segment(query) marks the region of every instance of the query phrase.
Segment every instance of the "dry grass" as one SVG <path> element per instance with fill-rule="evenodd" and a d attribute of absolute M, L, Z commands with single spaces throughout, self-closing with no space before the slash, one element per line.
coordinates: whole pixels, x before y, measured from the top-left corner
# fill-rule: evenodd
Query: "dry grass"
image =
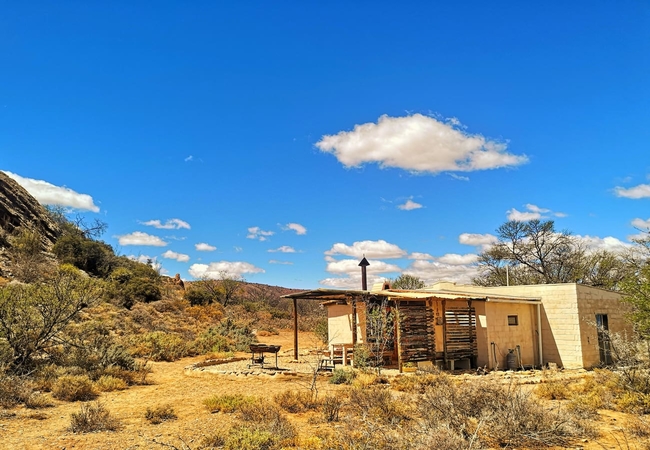
<path fill-rule="evenodd" d="M 255 397 L 240 395 L 242 394 L 236 394 L 232 395 L 227 394 L 223 395 L 215 395 L 204 400 L 203 403 L 208 410 L 212 413 L 223 412 L 228 413 L 232 413 L 240 409 L 244 405 L 252 403 L 256 401 Z"/>
<path fill-rule="evenodd" d="M 315 409 L 319 406 L 319 402 L 316 401 L 312 392 L 308 390 L 297 391 L 293 390 L 287 390 L 274 396 L 274 401 L 284 410 L 291 413 L 297 413 Z"/>
<path fill-rule="evenodd" d="M 97 397 L 97 392 L 90 378 L 86 375 L 63 375 L 55 381 L 52 387 L 52 394 L 55 398 L 66 401 L 84 401 L 91 400 Z"/>
<path fill-rule="evenodd" d="M 168 405 L 161 405 L 151 408 L 147 408 L 145 415 L 145 417 L 150 423 L 155 424 L 159 424 L 166 421 L 171 420 L 177 419 L 177 416 L 172 405 L 166 404 Z"/>
<path fill-rule="evenodd" d="M 71 418 L 69 430 L 75 433 L 86 433 L 100 431 L 114 431 L 120 428 L 120 422 L 110 414 L 110 412 L 100 402 L 83 404 L 79 412 L 71 414 Z"/>

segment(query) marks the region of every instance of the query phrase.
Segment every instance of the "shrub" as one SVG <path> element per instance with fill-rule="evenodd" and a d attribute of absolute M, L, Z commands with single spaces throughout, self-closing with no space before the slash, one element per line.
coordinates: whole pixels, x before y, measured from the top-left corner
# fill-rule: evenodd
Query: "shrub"
<path fill-rule="evenodd" d="M 110 414 L 110 412 L 99 402 L 82 405 L 79 413 L 71 413 L 71 420 L 69 430 L 75 433 L 85 433 L 97 431 L 114 431 L 120 428 L 120 422 Z"/>
<path fill-rule="evenodd" d="M 41 393 L 35 392 L 25 399 L 24 403 L 27 408 L 32 409 L 38 409 L 43 408 L 55 406 L 54 405 L 51 400 L 45 395 Z"/>
<path fill-rule="evenodd" d="M 354 409 L 358 410 L 363 418 L 369 417 L 391 425 L 395 425 L 408 418 L 408 415 L 404 404 L 395 400 L 389 390 L 381 387 L 369 387 L 364 389 L 360 388 L 353 388 L 350 394 L 350 403 Z"/>
<path fill-rule="evenodd" d="M 436 385 L 437 383 L 444 382 L 441 377 L 445 377 L 439 372 L 435 373 L 419 373 L 407 376 L 396 376 L 391 382 L 391 388 L 397 391 L 409 392 L 422 394 L 430 386 Z"/>
<path fill-rule="evenodd" d="M 84 375 L 63 375 L 55 381 L 52 387 L 52 394 L 55 398 L 66 401 L 84 401 L 94 399 L 97 395 L 92 382 L 88 376 Z"/>
<path fill-rule="evenodd" d="M 224 352 L 229 350 L 230 346 L 228 339 L 223 335 L 214 329 L 210 329 L 203 332 L 192 344 L 192 348 L 196 353 L 201 354 L 211 352 Z"/>
<path fill-rule="evenodd" d="M 118 390 L 123 390 L 127 388 L 127 384 L 124 379 L 109 375 L 102 375 L 95 383 L 96 387 L 102 392 L 110 392 Z"/>
<path fill-rule="evenodd" d="M 568 386 L 568 382 L 564 380 L 548 380 L 543 382 L 536 387 L 534 391 L 537 396 L 544 399 L 551 400 L 563 400 L 567 399 L 570 395 L 570 391 Z"/>
<path fill-rule="evenodd" d="M 162 331 L 156 331 L 146 334 L 137 339 L 137 347 L 134 351 L 135 356 L 145 356 L 150 358 L 155 361 L 174 361 L 182 357 L 187 356 L 188 352 L 188 347 L 185 340 L 179 335 L 171 333 L 167 333 Z"/>
<path fill-rule="evenodd" d="M 245 396 L 238 394 L 231 395 L 225 394 L 227 395 L 216 395 L 204 400 L 203 403 L 211 413 L 222 412 L 231 413 L 236 411 L 244 405 L 255 402 L 255 397 Z"/>
<path fill-rule="evenodd" d="M 152 424 L 158 424 L 168 420 L 173 420 L 177 418 L 177 416 L 172 406 L 170 405 L 163 405 L 153 408 L 148 408 L 145 414 L 145 418 Z"/>
<path fill-rule="evenodd" d="M 252 426 L 240 426 L 231 430 L 224 444 L 224 450 L 268 450 L 280 448 L 278 436 L 269 431 Z"/>
<path fill-rule="evenodd" d="M 320 318 L 316 323 L 313 329 L 315 335 L 319 338 L 322 343 L 326 344 L 329 342 L 328 329 L 328 322 L 327 318 Z"/>
<path fill-rule="evenodd" d="M 14 406 L 20 403 L 24 403 L 33 393 L 33 385 L 29 380 L 24 377 L 7 374 L 0 370 L 0 407 L 9 408 Z"/>
<path fill-rule="evenodd" d="M 351 384 L 353 380 L 354 380 L 356 376 L 356 372 L 352 370 L 339 369 L 335 369 L 332 373 L 332 377 L 329 379 L 329 383 L 334 384 Z"/>
<path fill-rule="evenodd" d="M 312 392 L 308 391 L 294 391 L 288 390 L 286 391 L 275 395 L 274 400 L 281 408 L 290 413 L 297 413 L 316 408 L 318 406 L 318 402 L 314 398 Z"/>
<path fill-rule="evenodd" d="M 343 404 L 342 399 L 338 396 L 327 396 L 322 402 L 322 412 L 324 420 L 328 422 L 336 422 L 339 420 L 339 416 L 340 410 Z"/>
<path fill-rule="evenodd" d="M 258 431 L 264 433 L 269 432 L 276 440 L 272 447 L 267 448 L 274 448 L 276 445 L 281 447 L 293 445 L 296 435 L 295 429 L 281 412 L 278 407 L 263 400 L 259 400 L 253 403 L 247 403 L 240 406 L 238 417 L 245 422 L 252 425 L 254 431 Z"/>

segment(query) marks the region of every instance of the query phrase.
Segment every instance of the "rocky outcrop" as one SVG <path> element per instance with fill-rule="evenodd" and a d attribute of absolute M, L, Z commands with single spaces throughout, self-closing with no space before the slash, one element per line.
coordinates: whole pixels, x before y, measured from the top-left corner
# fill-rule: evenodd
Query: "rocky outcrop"
<path fill-rule="evenodd" d="M 41 236 L 44 249 L 49 250 L 54 244 L 61 231 L 58 226 L 51 218 L 43 206 L 26 190 L 14 180 L 0 170 L 0 247 L 9 245 L 7 238 L 13 234 L 18 228 L 37 231 Z"/>

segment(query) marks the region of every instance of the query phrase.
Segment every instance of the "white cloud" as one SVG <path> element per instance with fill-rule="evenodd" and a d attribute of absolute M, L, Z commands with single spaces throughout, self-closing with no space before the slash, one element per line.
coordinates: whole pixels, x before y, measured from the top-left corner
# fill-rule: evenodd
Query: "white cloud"
<path fill-rule="evenodd" d="M 348 274 L 361 273 L 361 269 L 359 266 L 359 261 L 350 259 L 328 262 L 326 269 L 328 272 L 336 274 Z M 388 273 L 393 272 L 399 273 L 403 270 L 394 264 L 390 264 L 377 260 L 369 260 L 370 265 L 366 269 L 368 274 Z"/>
<path fill-rule="evenodd" d="M 292 265 L 295 263 L 287 261 L 281 261 L 272 259 L 268 261 L 270 262 L 268 263 L 273 264 L 288 265 Z"/>
<path fill-rule="evenodd" d="M 360 273 L 344 277 L 333 277 L 324 279 L 319 281 L 319 284 L 332 288 L 347 289 L 353 289 L 360 290 L 362 286 Z M 368 275 L 367 278 L 367 284 L 369 288 L 375 283 L 384 281 L 387 278 L 382 276 Z"/>
<path fill-rule="evenodd" d="M 582 242 L 588 251 L 594 251 L 605 250 L 613 252 L 618 252 L 631 247 L 631 244 L 623 242 L 616 238 L 610 237 L 601 238 L 596 236 L 585 235 L 585 236 L 576 235 L 575 237 Z"/>
<path fill-rule="evenodd" d="M 287 223 L 283 228 L 283 230 L 291 230 L 295 231 L 297 235 L 304 235 L 307 233 L 307 229 L 303 225 L 296 223 Z"/>
<path fill-rule="evenodd" d="M 171 250 L 168 250 L 162 254 L 162 257 L 168 259 L 173 259 L 179 262 L 186 262 L 190 259 L 189 255 L 185 254 L 178 253 Z"/>
<path fill-rule="evenodd" d="M 413 262 L 409 268 L 405 269 L 403 273 L 415 276 L 423 280 L 427 285 L 432 284 L 437 281 L 449 281 L 466 284 L 471 284 L 473 278 L 478 275 L 477 267 L 473 265 L 467 265 L 447 264 L 437 261 L 428 261 L 418 260 Z"/>
<path fill-rule="evenodd" d="M 162 273 L 162 263 L 158 262 L 156 257 L 151 257 L 147 255 L 130 255 L 126 258 L 145 264 L 150 264 L 153 269 Z"/>
<path fill-rule="evenodd" d="M 353 131 L 324 136 L 316 145 L 321 151 L 332 153 L 345 167 L 358 167 L 365 163 L 378 163 L 382 168 L 393 167 L 416 172 L 438 173 L 444 171 L 472 171 L 522 165 L 528 161 L 528 157 L 515 155 L 506 152 L 507 143 L 488 139 L 478 134 L 473 135 L 466 133 L 457 120 L 442 121 L 418 113 L 404 117 L 390 117 L 386 115 L 380 117 L 377 123 L 368 123 L 354 126 Z"/>
<path fill-rule="evenodd" d="M 243 251 L 243 248 L 241 247 L 235 246 L 233 247 L 236 253 L 237 251 L 238 253 Z"/>
<path fill-rule="evenodd" d="M 119 244 L 125 246 L 132 245 L 151 246 L 155 246 L 162 247 L 167 245 L 168 243 L 164 241 L 161 238 L 142 232 L 137 231 L 132 233 L 124 235 L 117 236 Z"/>
<path fill-rule="evenodd" d="M 458 266 L 456 265 L 468 265 L 474 263 L 478 260 L 478 255 L 474 254 L 467 254 L 463 255 L 455 254 L 446 254 L 441 257 L 435 259 L 439 262 L 443 264 Z"/>
<path fill-rule="evenodd" d="M 152 226 L 158 229 L 191 229 L 190 224 L 180 219 L 175 218 L 167 220 L 164 224 L 159 220 L 150 220 L 146 222 L 139 222 L 143 225 L 148 226 Z"/>
<path fill-rule="evenodd" d="M 453 178 L 460 181 L 469 181 L 470 179 L 469 177 L 465 176 L 458 175 L 454 173 L 449 173 L 448 175 L 452 178 Z"/>
<path fill-rule="evenodd" d="M 646 220 L 640 219 L 641 218 L 636 218 L 632 220 L 631 224 L 636 228 L 644 230 L 650 229 L 650 218 Z"/>
<path fill-rule="evenodd" d="M 256 239 L 260 241 L 266 241 L 268 237 L 273 235 L 275 233 L 272 231 L 266 231 L 262 230 L 258 227 L 249 227 L 248 229 L 248 233 L 247 238 L 250 239 Z"/>
<path fill-rule="evenodd" d="M 462 233 L 459 237 L 459 243 L 466 245 L 472 246 L 479 247 L 483 250 L 497 243 L 499 239 L 495 236 L 487 233 L 486 234 L 482 234 Z"/>
<path fill-rule="evenodd" d="M 508 214 L 507 217 L 509 221 L 526 221 L 538 219 L 542 217 L 541 213 L 533 211 L 523 212 L 519 211 L 513 207 L 512 209 L 507 211 Z"/>
<path fill-rule="evenodd" d="M 537 205 L 531 204 L 526 204 L 525 207 L 527 211 L 518 211 L 517 209 L 513 208 L 507 211 L 508 215 L 508 220 L 522 221 L 526 221 L 544 218 L 544 215 L 550 213 L 556 217 L 566 217 L 567 215 L 561 212 L 552 212 L 550 209 L 538 207 Z"/>
<path fill-rule="evenodd" d="M 276 249 L 269 249 L 268 252 L 272 252 L 291 253 L 295 253 L 296 251 L 293 247 L 284 245 L 286 246 L 282 246 Z"/>
<path fill-rule="evenodd" d="M 183 160 L 186 162 L 188 162 L 193 161 L 194 157 L 191 155 L 190 155 Z"/>
<path fill-rule="evenodd" d="M 338 254 L 360 258 L 364 255 L 369 258 L 400 258 L 405 256 L 408 253 L 394 244 L 391 244 L 383 240 L 373 241 L 367 240 L 354 242 L 351 246 L 341 243 L 334 244 L 331 249 L 325 252 L 326 255 L 334 255 Z"/>
<path fill-rule="evenodd" d="M 13 179 L 42 204 L 47 205 L 56 205 L 95 212 L 99 212 L 100 208 L 94 204 L 93 198 L 89 195 L 85 194 L 81 194 L 71 189 L 64 186 L 57 186 L 43 180 L 38 180 L 29 178 L 25 178 L 11 172 L 3 171 L 8 176 Z"/>
<path fill-rule="evenodd" d="M 641 184 L 631 188 L 616 187 L 614 190 L 616 196 L 634 199 L 646 198 L 650 198 L 650 185 L 646 184 Z"/>
<path fill-rule="evenodd" d="M 412 252 L 408 257 L 408 259 L 421 260 L 431 260 L 435 258 L 431 255 L 427 253 Z"/>
<path fill-rule="evenodd" d="M 219 279 L 223 273 L 225 273 L 231 276 L 236 276 L 238 277 L 248 273 L 263 273 L 266 271 L 247 262 L 237 261 L 220 261 L 218 262 L 212 262 L 208 264 L 195 264 L 191 265 L 188 271 L 194 278 L 204 278 Z"/>
<path fill-rule="evenodd" d="M 423 205 L 415 202 L 410 199 L 408 199 L 405 203 L 397 206 L 399 209 L 404 210 L 410 210 L 419 209 L 423 207 Z"/>
<path fill-rule="evenodd" d="M 195 245 L 195 249 L 198 251 L 214 251 L 218 248 L 216 247 L 206 243 L 198 243 L 196 244 Z"/>

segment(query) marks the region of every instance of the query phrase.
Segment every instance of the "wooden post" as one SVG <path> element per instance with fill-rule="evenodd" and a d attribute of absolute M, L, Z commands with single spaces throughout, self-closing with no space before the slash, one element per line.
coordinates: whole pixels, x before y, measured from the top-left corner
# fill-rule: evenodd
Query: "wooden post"
<path fill-rule="evenodd" d="M 399 300 L 395 298 L 395 316 L 396 328 L 395 345 L 397 352 L 397 356 L 399 372 L 402 373 L 402 368 L 401 335 L 401 320 L 400 307 L 399 309 L 400 304 Z"/>
<path fill-rule="evenodd" d="M 443 345 L 444 365 L 446 369 L 448 369 L 448 365 L 447 342 L 447 337 L 446 314 L 446 300 L 443 299 L 442 304 L 443 329 Z"/>
<path fill-rule="evenodd" d="M 355 347 L 356 346 L 358 337 L 357 334 L 357 311 L 356 298 L 354 295 L 352 298 L 352 343 Z"/>
<path fill-rule="evenodd" d="M 293 298 L 294 318 L 294 360 L 298 362 L 298 319 L 297 302 L 297 298 Z"/>

